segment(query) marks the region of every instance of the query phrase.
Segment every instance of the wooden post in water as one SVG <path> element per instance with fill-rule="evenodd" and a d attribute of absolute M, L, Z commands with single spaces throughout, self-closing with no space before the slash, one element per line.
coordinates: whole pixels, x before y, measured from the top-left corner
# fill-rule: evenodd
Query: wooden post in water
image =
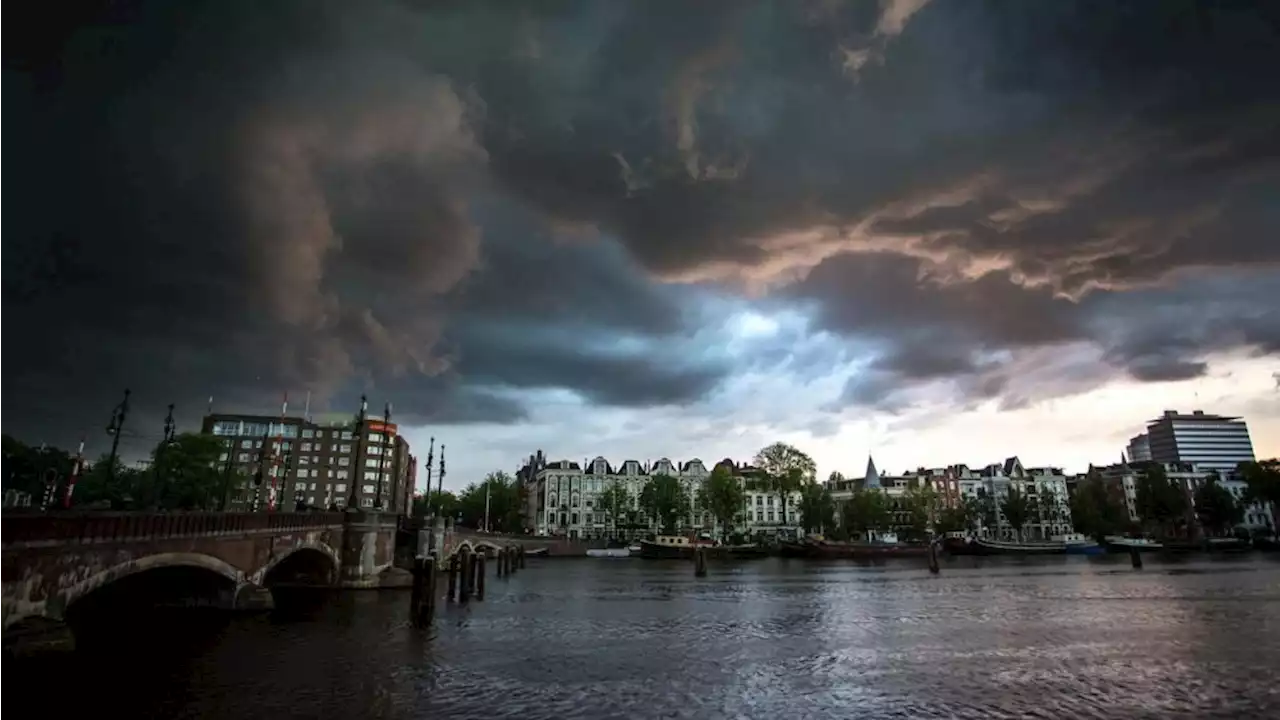
<path fill-rule="evenodd" d="M 478 565 L 476 576 L 476 595 L 478 599 L 483 600 L 485 594 L 486 576 L 487 552 L 483 550 L 477 554 L 476 561 Z"/>
<path fill-rule="evenodd" d="M 518 569 L 525 569 L 525 549 L 523 544 L 518 546 Z"/>
<path fill-rule="evenodd" d="M 451 602 L 455 600 L 457 596 L 457 585 L 460 561 L 456 553 L 450 556 L 449 560 L 447 584 L 447 592 L 446 599 Z"/>
<path fill-rule="evenodd" d="M 497 572 L 500 577 L 505 577 L 509 575 L 509 554 L 507 546 L 504 546 L 498 549 L 497 564 Z"/>
<path fill-rule="evenodd" d="M 473 559 L 470 546 L 464 546 L 460 551 L 460 572 L 459 601 L 466 601 L 470 599 L 474 580 Z"/>
<path fill-rule="evenodd" d="M 509 574 L 514 574 L 518 568 L 523 567 L 520 558 L 521 553 L 516 546 L 508 546 L 508 570 Z"/>
<path fill-rule="evenodd" d="M 1133 569 L 1143 569 L 1143 562 L 1138 548 L 1131 546 L 1129 551 L 1131 563 Z"/>
<path fill-rule="evenodd" d="M 425 574 L 423 567 L 426 561 L 423 557 L 415 558 L 413 572 L 410 605 L 410 617 L 411 623 L 417 624 L 419 615 L 419 609 L 422 602 L 423 586 L 423 581 Z"/>
<path fill-rule="evenodd" d="M 938 556 L 937 544 L 936 540 L 930 542 L 928 552 L 928 567 L 931 574 L 937 575 L 940 571 Z"/>
<path fill-rule="evenodd" d="M 705 549 L 699 546 L 695 551 L 695 577 L 705 577 L 707 574 L 707 570 Z"/>

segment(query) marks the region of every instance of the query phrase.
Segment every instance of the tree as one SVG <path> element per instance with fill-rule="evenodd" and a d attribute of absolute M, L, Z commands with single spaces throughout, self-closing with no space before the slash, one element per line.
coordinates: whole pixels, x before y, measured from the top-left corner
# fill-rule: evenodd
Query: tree
<path fill-rule="evenodd" d="M 1135 503 L 1138 514 L 1146 524 L 1158 527 L 1164 535 L 1170 535 L 1174 529 L 1184 521 L 1186 509 L 1186 498 L 1180 486 L 1169 480 L 1162 465 L 1151 462 L 1137 482 Z"/>
<path fill-rule="evenodd" d="M 615 479 L 604 490 L 597 499 L 597 506 L 607 513 L 612 529 L 612 533 L 616 536 L 619 521 L 629 509 L 631 504 L 630 494 L 625 486 L 619 480 Z"/>
<path fill-rule="evenodd" d="M 742 485 L 724 465 L 717 465 L 710 475 L 703 480 L 698 492 L 700 505 L 711 513 L 720 527 L 722 536 L 726 537 L 730 529 L 736 522 L 745 502 L 745 491 Z"/>
<path fill-rule="evenodd" d="M 841 514 L 842 524 L 851 537 L 864 536 L 869 531 L 880 531 L 889 524 L 889 513 L 887 500 L 883 493 L 874 489 L 858 489 L 853 492 L 849 500 L 844 504 Z"/>
<path fill-rule="evenodd" d="M 811 457 L 789 444 L 776 442 L 760 450 L 754 460 L 754 464 L 764 472 L 770 489 L 779 495 L 783 522 L 786 524 L 788 504 L 791 494 L 802 489 L 804 485 L 814 482 L 816 475 L 816 464 Z"/>
<path fill-rule="evenodd" d="M 688 499 L 678 479 L 667 474 L 658 474 L 650 477 L 644 486 L 639 499 L 641 507 L 652 515 L 664 534 L 671 535 L 677 532 L 680 518 L 687 513 Z"/>
<path fill-rule="evenodd" d="M 1244 509 L 1229 491 L 1219 483 L 1217 474 L 1212 474 L 1195 492 L 1195 512 L 1202 527 L 1212 535 L 1219 536 L 1233 528 L 1243 520 Z"/>
<path fill-rule="evenodd" d="M 75 458 L 63 449 L 49 446 L 32 447 L 8 435 L 2 437 L 3 447 L 3 490 L 13 489 L 30 494 L 33 505 L 39 505 L 45 495 L 50 479 L 54 479 L 55 489 L 51 504 L 60 506 L 67 478 L 71 475 Z"/>
<path fill-rule="evenodd" d="M 1245 482 L 1247 487 L 1245 502 L 1249 504 L 1257 503 L 1270 507 L 1272 517 L 1280 521 L 1280 515 L 1276 515 L 1280 508 L 1280 461 L 1272 459 L 1264 461 L 1240 463 L 1238 470 Z"/>
<path fill-rule="evenodd" d="M 802 489 L 799 510 L 802 525 L 807 532 L 822 532 L 835 526 L 835 508 L 830 489 L 816 484 L 808 484 Z"/>
<path fill-rule="evenodd" d="M 413 501 L 413 513 L 415 517 L 425 517 L 433 515 L 438 512 L 441 517 L 451 517 L 456 518 L 459 510 L 459 499 L 452 491 L 444 491 L 443 493 L 437 492 L 415 495 Z"/>
<path fill-rule="evenodd" d="M 488 474 L 481 483 L 468 485 L 458 498 L 457 512 L 461 514 L 463 524 L 475 528 L 484 528 L 486 493 L 488 500 L 489 530 L 497 532 L 518 532 L 523 529 L 523 515 L 515 480 L 507 472 L 496 471 Z"/>
<path fill-rule="evenodd" d="M 182 433 L 167 443 L 162 441 L 152 452 L 152 470 L 143 474 L 144 478 L 134 496 L 143 506 L 182 510 L 213 509 L 220 507 L 222 498 L 228 487 L 225 464 L 219 457 L 227 450 L 223 438 L 199 433 Z M 151 483 L 144 480 L 147 473 L 151 476 Z M 283 493 L 284 487 L 277 487 L 278 492 Z M 233 476 L 231 482 L 241 479 Z"/>
<path fill-rule="evenodd" d="M 830 487 L 837 489 L 842 489 L 846 479 L 844 475 L 837 471 L 833 471 L 829 474 L 827 482 Z"/>
<path fill-rule="evenodd" d="M 1008 491 L 1001 504 L 1001 509 L 1008 523 L 1017 534 L 1020 541 L 1022 537 L 1022 530 L 1031 512 L 1031 507 L 1027 498 L 1014 484 L 1010 484 Z"/>
<path fill-rule="evenodd" d="M 906 525 L 907 533 L 911 539 L 925 539 L 934 519 L 938 514 L 938 496 L 931 488 L 910 487 L 902 498 L 901 505 L 906 515 Z"/>
<path fill-rule="evenodd" d="M 1107 536 L 1119 533 L 1128 522 L 1128 513 L 1122 502 L 1109 489 L 1106 483 L 1099 477 L 1092 477 L 1080 484 L 1070 502 L 1072 524 L 1077 531 L 1100 542 Z"/>

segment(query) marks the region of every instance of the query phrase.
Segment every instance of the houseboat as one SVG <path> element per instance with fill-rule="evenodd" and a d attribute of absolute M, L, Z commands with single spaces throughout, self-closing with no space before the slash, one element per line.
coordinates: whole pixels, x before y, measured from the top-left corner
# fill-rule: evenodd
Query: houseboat
<path fill-rule="evenodd" d="M 974 538 L 971 545 L 978 555 L 1038 555 L 1061 554 L 1097 554 L 1103 550 L 1097 543 L 1078 533 L 1054 536 L 1048 541 L 1002 541 L 983 538 Z"/>
<path fill-rule="evenodd" d="M 711 548 L 714 544 L 711 540 L 681 536 L 658 535 L 651 540 L 646 539 L 639 542 L 641 557 L 649 559 L 692 559 L 697 548 Z"/>
<path fill-rule="evenodd" d="M 1158 551 L 1163 549 L 1163 543 L 1144 537 L 1131 537 L 1110 535 L 1104 537 L 1104 544 L 1107 551 L 1126 554 L 1132 551 L 1145 552 Z"/>

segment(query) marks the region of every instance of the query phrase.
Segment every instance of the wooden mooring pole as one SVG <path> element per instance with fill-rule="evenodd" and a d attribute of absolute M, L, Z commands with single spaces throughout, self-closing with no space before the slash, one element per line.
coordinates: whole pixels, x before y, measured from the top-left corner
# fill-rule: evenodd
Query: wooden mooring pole
<path fill-rule="evenodd" d="M 707 573 L 707 565 L 705 549 L 699 546 L 695 551 L 695 577 L 706 577 Z"/>
<path fill-rule="evenodd" d="M 460 572 L 459 601 L 464 602 L 470 599 L 474 585 L 474 559 L 472 556 L 471 547 L 465 546 L 460 549 Z"/>
<path fill-rule="evenodd" d="M 458 576 L 460 563 L 458 555 L 455 553 L 449 557 L 446 600 L 450 602 L 454 601 L 457 597 Z"/>
<path fill-rule="evenodd" d="M 437 568 L 436 559 L 434 555 L 424 558 L 416 558 L 415 563 L 411 602 L 411 622 L 417 627 L 427 627 L 431 625 L 434 616 L 437 592 Z"/>
<path fill-rule="evenodd" d="M 1139 549 L 1136 547 L 1130 547 L 1130 556 L 1131 564 L 1133 569 L 1143 569 L 1143 563 Z"/>
<path fill-rule="evenodd" d="M 476 581 L 476 598 L 483 601 L 485 593 L 486 577 L 487 552 L 483 550 L 477 553 L 475 560 L 477 564 Z"/>
<path fill-rule="evenodd" d="M 930 573 L 935 575 L 939 574 L 940 570 L 938 555 L 938 546 L 936 540 L 932 540 L 929 545 L 928 552 L 928 568 Z"/>

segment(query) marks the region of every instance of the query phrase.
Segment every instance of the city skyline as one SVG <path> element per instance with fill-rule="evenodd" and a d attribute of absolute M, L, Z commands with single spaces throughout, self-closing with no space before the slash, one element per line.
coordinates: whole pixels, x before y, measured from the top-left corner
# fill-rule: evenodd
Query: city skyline
<path fill-rule="evenodd" d="M 1258 458 L 1280 456 L 1280 249 L 1272 188 L 1280 184 L 1273 139 L 1280 112 L 1258 68 L 1280 63 L 1280 49 L 1255 33 L 1270 22 L 1266 7 L 1204 8 L 1191 19 L 1171 4 L 986 3 L 957 0 L 785 3 L 573 3 L 508 12 L 500 2 L 422 8 L 401 2 L 131 5 L 109 18 L 65 15 L 41 18 L 7 65 L 12 143 L 4 314 L 13 350 L 6 359 L 6 434 L 99 455 L 111 442 L 103 431 L 126 387 L 133 391 L 121 452 L 136 459 L 159 437 L 169 402 L 181 430 L 195 430 L 207 410 L 273 414 L 284 392 L 318 416 L 353 417 L 363 393 L 375 409 L 392 402 L 395 421 L 424 462 L 430 436 L 449 447 L 448 487 L 458 488 L 542 449 L 552 457 L 746 459 L 774 440 L 797 444 L 827 472 L 857 473 L 869 454 L 885 469 L 994 461 L 1009 456 L 1070 471 L 1117 460 L 1129 439 L 1167 408 L 1244 417 Z"/>

